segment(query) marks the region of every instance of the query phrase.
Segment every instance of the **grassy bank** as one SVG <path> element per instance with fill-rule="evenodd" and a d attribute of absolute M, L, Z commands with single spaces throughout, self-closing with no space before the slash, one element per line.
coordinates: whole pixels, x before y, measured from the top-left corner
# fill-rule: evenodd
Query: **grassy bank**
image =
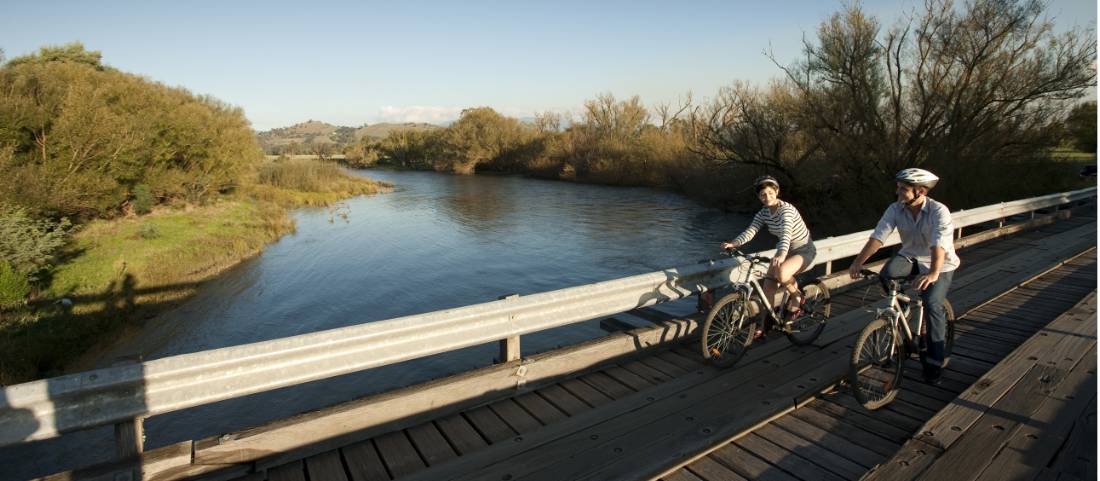
<path fill-rule="evenodd" d="M 114 341 L 127 329 L 140 327 L 142 322 L 194 294 L 201 283 L 261 252 L 264 246 L 295 229 L 287 209 L 305 205 L 322 205 L 353 196 L 386 191 L 387 185 L 341 174 L 309 177 L 309 190 L 300 190 L 289 184 L 247 183 L 240 194 L 204 205 L 160 209 L 143 216 L 90 222 L 79 227 L 42 284 L 41 290 L 26 306 L 0 313 L 0 384 L 5 385 L 56 375 L 93 348 Z"/>

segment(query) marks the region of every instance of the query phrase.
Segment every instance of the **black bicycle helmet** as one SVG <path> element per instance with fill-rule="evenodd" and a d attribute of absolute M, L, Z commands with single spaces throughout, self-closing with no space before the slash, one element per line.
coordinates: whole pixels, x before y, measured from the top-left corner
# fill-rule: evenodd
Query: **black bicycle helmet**
<path fill-rule="evenodd" d="M 780 186 L 777 180 L 773 176 L 769 175 L 762 175 L 754 180 L 754 186 L 757 192 L 758 192 L 765 186 L 769 185 L 773 187 L 777 190 L 779 190 Z"/>

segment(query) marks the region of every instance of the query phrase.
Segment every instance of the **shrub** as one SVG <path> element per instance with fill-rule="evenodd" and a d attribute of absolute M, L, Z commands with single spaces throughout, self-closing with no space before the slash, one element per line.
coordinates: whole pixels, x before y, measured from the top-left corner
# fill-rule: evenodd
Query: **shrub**
<path fill-rule="evenodd" d="M 15 271 L 7 262 L 0 261 L 0 309 L 16 306 L 22 303 L 30 292 L 30 285 L 28 281 L 27 276 Z"/>
<path fill-rule="evenodd" d="M 150 212 L 155 203 L 155 200 L 148 186 L 144 184 L 137 184 L 132 191 L 133 199 L 133 207 L 136 214 L 146 214 Z"/>
<path fill-rule="evenodd" d="M 0 261 L 6 262 L 15 272 L 27 277 L 33 282 L 37 273 L 49 267 L 57 250 L 65 244 L 70 224 L 66 218 L 57 223 L 46 219 L 37 219 L 30 216 L 26 208 L 0 203 Z"/>

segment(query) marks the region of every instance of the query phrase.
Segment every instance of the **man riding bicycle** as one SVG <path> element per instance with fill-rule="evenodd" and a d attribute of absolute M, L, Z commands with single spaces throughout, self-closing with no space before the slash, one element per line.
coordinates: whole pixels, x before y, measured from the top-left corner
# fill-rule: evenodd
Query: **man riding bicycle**
<path fill-rule="evenodd" d="M 849 269 L 849 275 L 854 279 L 859 278 L 864 262 L 882 247 L 887 237 L 897 228 L 903 248 L 883 266 L 882 275 L 895 278 L 916 276 L 913 286 L 920 291 L 929 322 L 924 341 L 928 349 L 920 355 L 925 382 L 938 383 L 951 353 L 945 352 L 946 315 L 944 301 L 955 271 L 961 263 L 953 247 L 953 225 L 949 209 L 943 204 L 926 196 L 940 179 L 927 170 L 908 167 L 895 175 L 897 201 L 888 207 L 878 223 L 873 233 Z"/>

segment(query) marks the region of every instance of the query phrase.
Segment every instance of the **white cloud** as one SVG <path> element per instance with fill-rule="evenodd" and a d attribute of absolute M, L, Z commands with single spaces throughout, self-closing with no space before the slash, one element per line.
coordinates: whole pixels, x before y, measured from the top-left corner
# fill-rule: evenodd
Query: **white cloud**
<path fill-rule="evenodd" d="M 391 106 L 383 106 L 379 111 L 379 122 L 412 122 L 443 123 L 452 121 L 458 118 L 463 108 L 438 106 L 405 106 L 401 107 Z"/>

